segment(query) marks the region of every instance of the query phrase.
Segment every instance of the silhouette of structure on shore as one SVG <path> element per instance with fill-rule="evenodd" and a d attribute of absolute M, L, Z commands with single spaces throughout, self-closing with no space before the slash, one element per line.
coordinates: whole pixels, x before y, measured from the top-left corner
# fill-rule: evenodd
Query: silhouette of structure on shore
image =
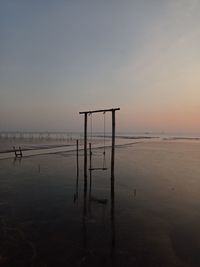
<path fill-rule="evenodd" d="M 20 146 L 18 149 L 14 147 L 16 146 L 13 146 L 13 149 L 15 154 L 15 158 L 22 158 L 23 156 L 22 151 Z"/>
<path fill-rule="evenodd" d="M 91 111 L 87 111 L 79 112 L 79 114 L 84 114 L 84 178 L 85 178 L 84 182 L 87 183 L 87 127 L 88 115 L 90 115 L 94 113 L 102 113 L 104 114 L 108 112 L 112 112 L 112 140 L 111 157 L 111 169 L 114 168 L 114 159 L 115 141 L 115 124 L 116 126 L 115 119 L 115 112 L 118 110 L 120 110 L 120 108 L 114 108 L 110 109 L 98 110 Z M 113 170 L 114 172 L 114 169 Z"/>

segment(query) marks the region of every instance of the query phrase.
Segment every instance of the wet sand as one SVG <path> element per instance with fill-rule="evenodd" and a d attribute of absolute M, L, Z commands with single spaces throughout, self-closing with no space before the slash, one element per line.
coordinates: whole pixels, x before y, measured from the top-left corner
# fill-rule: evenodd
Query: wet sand
<path fill-rule="evenodd" d="M 79 160 L 79 174 L 77 178 L 76 152 L 65 152 L 47 155 L 41 155 L 14 160 L 10 159 L 0 161 L 0 262 L 1 266 L 116 266 L 177 266 L 192 267 L 200 266 L 200 226 L 200 142 L 148 141 L 128 146 L 116 147 L 115 158 L 114 193 L 111 195 L 110 148 L 106 149 L 106 171 L 95 171 L 88 175 L 87 189 L 84 185 L 83 168 L 83 152 L 80 151 Z M 94 167 L 101 167 L 103 162 L 103 150 L 97 148 L 93 153 L 92 162 Z"/>

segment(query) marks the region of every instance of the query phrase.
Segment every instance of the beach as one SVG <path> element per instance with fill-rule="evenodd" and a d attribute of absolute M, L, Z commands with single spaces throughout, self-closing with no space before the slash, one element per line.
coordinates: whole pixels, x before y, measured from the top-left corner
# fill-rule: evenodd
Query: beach
<path fill-rule="evenodd" d="M 83 151 L 79 151 L 78 174 L 77 170 L 77 160 L 75 151 L 29 157 L 24 157 L 20 159 L 6 159 L 0 161 L 0 175 L 1 179 L 0 196 L 0 220 L 1 226 L 0 241 L 1 247 L 0 262 L 2 266 L 124 266 L 200 266 L 199 250 L 200 197 L 200 169 L 199 165 L 200 153 L 200 141 L 172 140 L 149 140 L 138 143 L 116 147 L 115 156 L 114 184 L 111 183 L 110 162 L 110 147 L 106 148 L 106 170 L 88 171 L 87 180 L 87 186 L 85 186 L 83 171 Z M 103 149 L 94 149 L 92 159 L 93 167 L 102 167 L 103 155 Z"/>
<path fill-rule="evenodd" d="M 13 1 L 0 1 L 0 34 L 1 38 L 0 55 L 0 267 L 200 267 L 200 77 L 199 73 L 200 59 L 200 0 L 177 0 L 157 1 L 153 0 L 133 1 Z"/>

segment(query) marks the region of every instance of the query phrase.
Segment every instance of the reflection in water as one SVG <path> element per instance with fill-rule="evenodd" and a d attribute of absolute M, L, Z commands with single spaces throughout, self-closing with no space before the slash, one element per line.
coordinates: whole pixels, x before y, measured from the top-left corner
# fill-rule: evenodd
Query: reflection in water
<path fill-rule="evenodd" d="M 83 244 L 86 249 L 87 245 L 87 227 L 86 223 L 87 209 L 87 183 L 84 183 L 84 187 L 83 202 L 83 222 L 82 226 L 83 240 Z"/>
<path fill-rule="evenodd" d="M 111 215 L 111 238 L 112 250 L 112 254 L 115 246 L 115 199 L 114 182 L 114 173 L 111 173 L 111 211 L 110 209 Z"/>
<path fill-rule="evenodd" d="M 77 168 L 76 183 L 74 197 L 74 204 L 78 199 L 78 193 L 79 179 L 79 174 L 78 167 Z M 78 162 L 77 161 L 77 166 L 78 166 Z"/>
<path fill-rule="evenodd" d="M 58 266 L 100 266 L 107 267 L 136 266 L 140 267 L 153 266 L 186 266 L 195 267 L 200 266 L 199 246 L 200 238 L 199 226 L 200 222 L 199 210 L 200 204 L 200 169 L 199 165 L 200 151 L 200 145 L 180 144 L 154 143 L 152 144 L 146 143 L 137 145 L 139 149 L 135 153 L 135 146 L 117 150 L 115 161 L 115 172 L 106 171 L 91 171 L 91 183 L 88 170 L 88 185 L 84 187 L 84 179 L 81 171 L 74 174 L 74 164 L 77 157 L 61 157 L 52 155 L 29 158 L 23 158 L 20 165 L 20 160 L 2 160 L 0 166 L 0 177 L 1 181 L 0 192 L 0 266 L 53 267 Z M 96 155 L 94 152 L 92 157 L 95 166 Z M 40 163 L 42 175 L 37 172 Z M 75 206 L 73 200 L 74 194 L 76 201 Z"/>
<path fill-rule="evenodd" d="M 83 203 L 83 207 L 82 228 L 82 235 L 83 245 L 86 250 L 87 248 L 87 237 L 88 231 L 87 227 L 88 227 L 87 223 L 88 217 L 92 218 L 92 210 L 91 206 L 92 202 L 102 205 L 103 209 L 103 221 L 104 223 L 105 215 L 105 208 L 108 203 L 108 199 L 104 198 L 105 199 L 94 197 L 92 194 L 92 176 L 95 169 L 92 168 L 92 156 L 91 145 L 90 143 L 89 160 L 89 189 L 88 191 L 87 181 L 88 180 L 84 179 Z M 116 241 L 115 236 L 115 188 L 114 169 L 114 165 L 115 159 L 114 155 L 115 151 L 116 150 L 112 149 L 111 158 L 111 164 L 110 185 L 110 216 L 111 234 L 110 241 L 111 250 L 111 254 L 112 262 L 114 259 L 115 245 Z M 74 201 L 75 203 L 77 199 L 78 201 L 79 173 L 79 169 L 78 150 L 77 152 L 77 171 L 76 184 L 76 188 L 74 196 Z"/>
<path fill-rule="evenodd" d="M 136 189 L 134 189 L 134 200 L 136 197 Z"/>
<path fill-rule="evenodd" d="M 78 139 L 77 141 L 77 146 L 76 161 L 77 168 L 76 179 L 76 187 L 74 197 L 74 204 L 78 199 L 78 191 L 79 177 L 79 154 L 78 143 Z"/>
<path fill-rule="evenodd" d="M 13 161 L 13 165 L 17 164 L 20 165 L 21 165 L 22 157 L 14 157 Z"/>
<path fill-rule="evenodd" d="M 91 198 L 91 193 L 92 179 L 92 156 L 91 143 L 89 145 L 90 150 L 89 148 L 89 154 L 90 162 L 89 160 L 90 166 L 89 165 L 90 176 L 90 182 L 89 195 L 90 193 L 89 197 Z"/>

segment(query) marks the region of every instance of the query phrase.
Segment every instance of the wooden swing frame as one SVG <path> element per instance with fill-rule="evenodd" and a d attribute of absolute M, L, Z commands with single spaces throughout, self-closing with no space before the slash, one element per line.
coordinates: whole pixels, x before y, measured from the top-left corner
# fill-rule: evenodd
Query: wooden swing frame
<path fill-rule="evenodd" d="M 112 138 L 111 155 L 111 172 L 114 172 L 114 159 L 115 141 L 115 124 L 116 126 L 115 119 L 115 112 L 121 109 L 119 108 L 113 108 L 111 109 L 96 110 L 79 112 L 79 114 L 83 114 L 84 116 L 84 171 L 85 183 L 87 183 L 87 141 L 87 125 L 88 117 L 89 113 L 90 115 L 94 113 L 101 113 L 112 112 Z"/>

